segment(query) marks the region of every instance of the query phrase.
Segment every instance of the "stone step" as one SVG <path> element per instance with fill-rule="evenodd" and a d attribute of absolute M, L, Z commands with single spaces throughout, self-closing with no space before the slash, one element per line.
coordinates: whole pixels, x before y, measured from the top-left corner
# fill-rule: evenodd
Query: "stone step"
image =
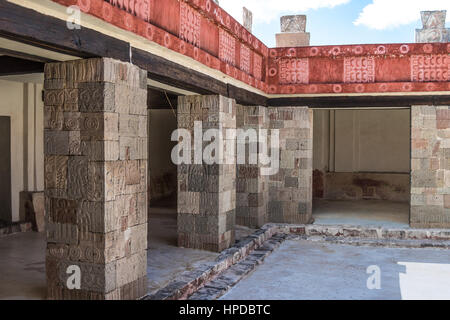
<path fill-rule="evenodd" d="M 450 240 L 450 229 L 423 229 L 401 228 L 388 228 L 380 227 L 360 226 L 338 225 L 304 225 L 270 224 L 278 227 L 280 232 L 291 234 L 311 236 L 339 237 L 354 238 L 377 239 L 415 240 Z"/>
<path fill-rule="evenodd" d="M 241 280 L 253 272 L 257 266 L 263 263 L 266 258 L 286 240 L 290 236 L 286 234 L 277 234 L 263 243 L 259 248 L 250 253 L 247 257 L 223 272 L 214 279 L 205 284 L 205 285 L 189 297 L 189 300 L 217 300 L 226 293 Z"/>
<path fill-rule="evenodd" d="M 223 251 L 217 259 L 213 262 L 203 264 L 195 270 L 184 272 L 166 286 L 155 293 L 147 295 L 143 300 L 181 300 L 186 299 L 208 283 L 218 278 L 225 271 L 231 268 L 253 254 L 253 258 L 266 252 L 270 244 L 269 239 L 275 241 L 280 236 L 274 236 L 278 229 L 276 226 L 268 225 L 238 242 L 232 247 Z"/>

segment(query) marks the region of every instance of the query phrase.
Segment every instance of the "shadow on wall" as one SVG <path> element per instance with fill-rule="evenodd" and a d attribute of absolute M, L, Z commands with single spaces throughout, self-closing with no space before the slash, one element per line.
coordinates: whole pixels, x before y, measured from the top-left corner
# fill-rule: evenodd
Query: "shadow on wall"
<path fill-rule="evenodd" d="M 330 200 L 361 200 L 365 199 L 376 200 L 384 200 L 404 202 L 409 202 L 410 198 L 410 175 L 399 173 L 344 173 L 324 172 L 316 169 L 313 173 L 313 194 L 314 198 Z"/>
<path fill-rule="evenodd" d="M 151 204 L 158 200 L 175 195 L 177 191 L 177 176 L 176 172 L 170 171 L 172 172 L 166 172 L 160 175 L 153 174 L 150 179 L 149 203 Z"/>

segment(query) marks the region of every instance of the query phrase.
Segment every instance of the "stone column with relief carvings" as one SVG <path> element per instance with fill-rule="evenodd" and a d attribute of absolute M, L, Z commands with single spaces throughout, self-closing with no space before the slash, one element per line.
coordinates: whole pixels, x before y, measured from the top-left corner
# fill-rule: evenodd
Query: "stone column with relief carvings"
<path fill-rule="evenodd" d="M 184 247 L 219 252 L 233 245 L 235 240 L 236 178 L 236 167 L 234 150 L 235 146 L 235 138 L 231 139 L 226 134 L 226 129 L 236 129 L 236 105 L 234 100 L 220 96 L 188 96 L 178 98 L 178 129 L 186 129 L 191 135 L 192 141 L 191 163 L 178 165 L 178 245 Z M 198 138 L 202 139 L 203 133 L 210 129 L 218 129 L 222 131 L 224 139 L 223 148 L 219 156 L 222 161 L 212 164 L 208 164 L 203 161 L 195 161 L 195 151 L 199 148 L 194 139 L 194 127 L 196 121 L 202 124 L 202 131 Z M 200 141 L 200 152 L 207 152 L 207 147 L 210 143 Z"/>
<path fill-rule="evenodd" d="M 411 203 L 410 222 L 412 227 L 421 228 L 450 228 L 450 222 L 450 111 L 448 106 L 412 106 L 411 113 L 412 122 L 411 141 Z"/>
<path fill-rule="evenodd" d="M 147 242 L 147 100 L 146 73 L 133 65 L 109 59 L 99 58 L 58 63 L 50 63 L 45 66 L 45 189 L 47 220 L 47 244 L 46 263 L 48 299 L 136 299 L 146 294 Z M 80 269 L 80 287 L 71 275 L 75 275 L 73 267 Z M 69 266 L 73 266 L 72 273 L 67 273 Z"/>
<path fill-rule="evenodd" d="M 313 222 L 312 213 L 312 190 L 313 146 L 313 111 L 307 107 L 281 107 L 277 108 L 269 108 L 268 112 L 270 121 L 270 128 L 279 130 L 279 149 L 280 168 L 278 173 L 269 177 L 269 201 L 268 208 L 269 222 L 280 223 L 303 224 L 308 224 Z"/>
<path fill-rule="evenodd" d="M 269 134 L 268 108 L 259 106 L 247 106 L 237 105 L 237 128 L 242 130 L 243 137 L 237 137 L 237 150 L 238 154 L 243 154 L 239 150 L 245 148 L 245 163 L 237 163 L 237 169 L 236 190 L 237 194 L 236 199 L 236 224 L 253 228 L 259 228 L 268 222 L 267 218 L 268 200 L 268 182 L 269 176 L 262 174 L 263 167 L 259 157 L 256 163 L 250 156 L 258 155 L 262 150 L 263 137 L 260 134 L 260 130 L 266 130 L 267 134 L 267 138 L 265 143 L 269 143 Z M 249 141 L 248 137 L 252 131 L 255 131 L 256 137 L 259 141 Z"/>

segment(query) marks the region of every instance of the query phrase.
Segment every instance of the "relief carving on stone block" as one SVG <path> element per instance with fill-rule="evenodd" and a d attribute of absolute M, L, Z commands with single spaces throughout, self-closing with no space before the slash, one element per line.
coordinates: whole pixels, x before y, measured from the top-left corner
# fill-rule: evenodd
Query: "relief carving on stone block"
<path fill-rule="evenodd" d="M 446 16 L 446 11 L 424 11 L 422 12 L 421 13 L 421 17 L 424 30 L 425 29 L 440 29 L 445 28 Z"/>
<path fill-rule="evenodd" d="M 67 179 L 68 161 L 68 157 L 62 156 L 45 156 L 45 189 L 54 189 L 67 190 Z"/>
<path fill-rule="evenodd" d="M 56 223 L 65 224 L 77 224 L 77 218 L 79 209 L 77 201 L 70 200 L 57 198 L 52 198 L 51 203 L 50 218 L 52 222 Z"/>
<path fill-rule="evenodd" d="M 281 17 L 281 32 L 298 33 L 307 31 L 306 30 L 306 23 L 307 17 L 304 15 L 293 15 L 289 16 L 285 16 Z"/>
<path fill-rule="evenodd" d="M 68 196 L 72 199 L 87 199 L 90 190 L 88 189 L 89 185 L 89 172 L 88 167 L 89 163 L 87 157 L 80 156 L 78 157 L 70 157 L 68 161 Z"/>

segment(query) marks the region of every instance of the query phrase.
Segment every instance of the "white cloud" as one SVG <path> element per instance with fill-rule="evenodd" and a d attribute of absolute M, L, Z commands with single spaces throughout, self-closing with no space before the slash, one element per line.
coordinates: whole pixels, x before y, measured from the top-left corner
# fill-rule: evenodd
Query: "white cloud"
<path fill-rule="evenodd" d="M 244 6 L 253 12 L 253 19 L 254 23 L 269 23 L 280 18 L 281 15 L 286 14 L 300 14 L 312 9 L 330 8 L 350 2 L 352 0 L 219 0 L 220 6 L 240 22 L 242 22 L 242 8 Z"/>
<path fill-rule="evenodd" d="M 365 7 L 358 18 L 354 23 L 357 26 L 361 25 L 366 26 L 372 29 L 380 30 L 384 30 L 389 28 L 393 28 L 420 20 L 420 11 L 443 10 L 448 10 L 447 21 L 449 21 L 450 11 L 450 0 L 373 0 L 373 2 Z"/>

